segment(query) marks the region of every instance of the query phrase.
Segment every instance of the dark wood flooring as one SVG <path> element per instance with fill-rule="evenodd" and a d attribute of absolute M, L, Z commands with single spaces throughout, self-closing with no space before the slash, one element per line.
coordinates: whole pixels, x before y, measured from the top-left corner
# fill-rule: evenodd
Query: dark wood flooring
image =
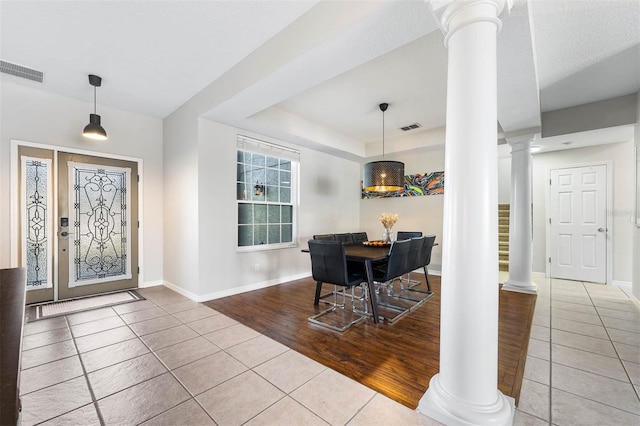
<path fill-rule="evenodd" d="M 386 322 L 374 323 L 372 319 L 367 319 L 342 333 L 311 324 L 307 321 L 308 317 L 327 307 L 321 303 L 319 309 L 313 306 L 315 283 L 311 278 L 298 280 L 207 302 L 205 304 L 251 328 L 339 372 L 388 397 L 414 409 L 425 392 L 432 376 L 439 372 L 440 276 L 428 276 L 435 294 L 426 303 L 392 324 Z M 523 375 L 531 324 L 536 296 L 500 290 L 499 318 L 498 387 L 504 393 L 518 400 Z M 413 273 L 411 278 L 424 280 L 424 275 Z M 329 291 L 334 286 L 326 285 L 324 290 Z"/>

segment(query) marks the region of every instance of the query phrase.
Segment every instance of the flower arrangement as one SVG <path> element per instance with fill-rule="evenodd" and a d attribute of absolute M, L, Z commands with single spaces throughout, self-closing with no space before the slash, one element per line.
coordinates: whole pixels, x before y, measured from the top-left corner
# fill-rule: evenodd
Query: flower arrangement
<path fill-rule="evenodd" d="M 393 227 L 398 220 L 399 217 L 398 214 L 382 213 L 379 219 L 382 224 L 384 228 L 389 229 Z"/>

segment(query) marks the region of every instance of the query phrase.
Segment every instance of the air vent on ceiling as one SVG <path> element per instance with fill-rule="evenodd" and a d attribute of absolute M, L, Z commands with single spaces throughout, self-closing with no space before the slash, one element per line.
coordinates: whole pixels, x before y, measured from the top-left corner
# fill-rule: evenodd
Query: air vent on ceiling
<path fill-rule="evenodd" d="M 0 60 L 0 72 L 8 74 L 27 79 L 41 83 L 43 82 L 44 72 L 36 70 L 12 63 Z"/>
<path fill-rule="evenodd" d="M 414 123 L 409 125 L 401 127 L 400 129 L 404 131 L 407 131 L 415 129 L 420 127 L 422 126 L 418 123 Z"/>

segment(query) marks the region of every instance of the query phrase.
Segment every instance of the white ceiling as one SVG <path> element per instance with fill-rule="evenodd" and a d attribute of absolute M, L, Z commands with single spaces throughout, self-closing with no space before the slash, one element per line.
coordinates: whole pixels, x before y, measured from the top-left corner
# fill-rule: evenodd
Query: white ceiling
<path fill-rule="evenodd" d="M 86 74 L 102 75 L 104 84 L 98 90 L 98 110 L 104 105 L 164 118 L 195 96 L 202 116 L 239 127 L 357 159 L 378 152 L 382 132 L 379 102 L 391 104 L 385 116 L 385 137 L 390 141 L 407 137 L 398 127 L 418 122 L 424 127 L 411 131 L 428 139 L 430 132 L 439 132 L 445 121 L 447 60 L 439 29 L 425 0 L 327 1 L 303 0 L 289 1 L 5 1 L 0 1 L 0 59 L 44 71 L 46 81 L 42 84 L 2 74 L 0 82 L 13 82 L 91 102 L 93 93 Z M 540 112 L 636 93 L 640 88 L 640 0 L 602 1 L 535 0 L 528 4 L 520 0 L 510 14 L 503 14 L 503 28 L 498 39 L 499 122 L 506 132 L 540 125 Z M 580 137 L 572 135 L 573 143 L 565 147 L 580 147 Z"/>

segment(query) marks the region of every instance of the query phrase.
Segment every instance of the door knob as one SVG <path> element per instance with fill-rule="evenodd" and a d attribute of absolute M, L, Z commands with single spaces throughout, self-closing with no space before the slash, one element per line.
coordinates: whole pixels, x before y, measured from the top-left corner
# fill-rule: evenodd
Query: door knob
<path fill-rule="evenodd" d="M 605 232 L 606 229 L 601 227 L 602 228 L 598 228 L 598 232 Z"/>

